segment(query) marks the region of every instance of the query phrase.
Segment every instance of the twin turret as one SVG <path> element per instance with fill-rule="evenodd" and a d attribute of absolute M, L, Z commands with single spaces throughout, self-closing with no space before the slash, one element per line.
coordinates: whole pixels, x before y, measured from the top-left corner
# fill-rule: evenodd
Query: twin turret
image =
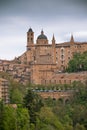
<path fill-rule="evenodd" d="M 27 33 L 27 49 L 34 44 L 34 33 L 32 29 L 30 28 Z M 44 31 L 42 29 L 41 33 L 37 38 L 37 44 L 48 44 L 48 40 L 46 35 L 44 35 Z M 55 38 L 53 34 L 52 44 L 55 44 Z"/>
<path fill-rule="evenodd" d="M 28 51 L 30 47 L 34 45 L 34 33 L 32 29 L 33 28 L 30 28 L 27 33 L 27 49 Z M 41 33 L 37 38 L 37 43 L 38 45 L 42 45 L 43 43 L 43 45 L 48 44 L 48 40 L 46 34 L 45 36 L 43 31 L 42 29 Z M 55 44 L 55 38 L 53 33 L 52 43 L 53 47 Z M 70 43 L 74 43 L 74 39 L 72 34 L 71 36 Z"/>

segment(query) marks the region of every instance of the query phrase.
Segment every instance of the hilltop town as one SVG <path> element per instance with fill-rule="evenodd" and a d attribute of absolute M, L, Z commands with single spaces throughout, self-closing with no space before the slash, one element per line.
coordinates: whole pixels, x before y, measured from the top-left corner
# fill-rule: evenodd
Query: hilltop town
<path fill-rule="evenodd" d="M 82 53 L 86 51 L 87 51 L 87 42 L 75 42 L 74 39 L 73 35 L 71 35 L 70 41 L 62 43 L 56 43 L 56 40 L 54 34 L 52 38 L 52 43 L 48 43 L 48 39 L 47 37 L 42 30 L 40 35 L 37 38 L 36 43 L 34 43 L 34 33 L 32 29 L 30 28 L 27 33 L 27 41 L 26 52 L 25 52 L 20 56 L 16 58 L 11 61 L 4 60 L 0 60 L 0 71 L 3 72 L 3 71 L 10 74 L 15 80 L 21 83 L 25 84 L 28 82 L 34 84 L 63 84 L 67 83 L 67 84 L 71 83 L 76 80 L 76 81 L 80 81 L 84 82 L 86 74 L 86 72 L 77 73 L 73 73 L 69 74 L 68 73 L 64 73 L 67 67 L 69 62 L 73 57 L 74 54 L 77 53 Z"/>
<path fill-rule="evenodd" d="M 87 42 L 75 42 L 74 39 L 73 35 L 71 35 L 70 41 L 62 43 L 56 43 L 56 40 L 54 34 L 52 38 L 52 43 L 49 43 L 48 40 L 47 36 L 45 35 L 43 30 L 42 30 L 40 35 L 37 38 L 36 43 L 34 43 L 34 33 L 32 29 L 33 28 L 30 28 L 27 33 L 27 42 L 26 51 L 20 56 L 10 61 L 6 60 L 0 60 L 0 72 L 4 72 L 9 74 L 14 80 L 21 83 L 25 85 L 25 84 L 29 83 L 34 84 L 40 84 L 44 85 L 55 84 L 70 84 L 75 81 L 81 81 L 83 84 L 87 77 L 87 71 L 75 73 L 68 73 L 65 71 L 68 66 L 69 61 L 72 59 L 74 54 L 77 53 L 82 53 L 87 51 Z M 8 93 L 6 97 L 5 93 L 7 93 L 3 91 L 6 102 L 8 102 Z M 8 87 L 7 87 L 8 85 L 6 83 L 6 89 L 3 90 L 6 90 L 7 92 Z M 7 83 L 7 81 L 1 79 L 0 81 L 2 82 L 3 81 Z M 3 84 L 2 87 L 3 88 Z"/>

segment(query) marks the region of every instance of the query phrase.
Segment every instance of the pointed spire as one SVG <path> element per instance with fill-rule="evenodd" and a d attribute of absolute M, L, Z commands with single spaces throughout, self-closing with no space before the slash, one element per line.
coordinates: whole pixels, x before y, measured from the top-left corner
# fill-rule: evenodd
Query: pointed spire
<path fill-rule="evenodd" d="M 53 33 L 53 38 L 51 39 L 55 41 L 55 38 Z"/>
<path fill-rule="evenodd" d="M 70 42 L 74 43 L 74 39 L 72 34 L 71 37 Z"/>
<path fill-rule="evenodd" d="M 55 38 L 53 33 L 52 44 L 55 44 Z"/>

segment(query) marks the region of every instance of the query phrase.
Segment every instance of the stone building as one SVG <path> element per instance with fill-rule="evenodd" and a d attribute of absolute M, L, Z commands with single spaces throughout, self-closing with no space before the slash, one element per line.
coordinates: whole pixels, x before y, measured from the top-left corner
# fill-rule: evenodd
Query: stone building
<path fill-rule="evenodd" d="M 36 84 L 49 84 L 53 82 L 53 83 L 57 83 L 59 82 L 58 73 L 61 75 L 60 72 L 64 72 L 64 71 L 68 65 L 69 60 L 73 58 L 74 53 L 82 53 L 86 51 L 87 51 L 87 42 L 75 42 L 72 34 L 69 42 L 60 43 L 56 43 L 56 41 L 54 36 L 53 34 L 52 43 L 48 43 L 48 39 L 46 35 L 44 34 L 43 30 L 42 30 L 40 35 L 37 38 L 36 43 L 34 43 L 34 33 L 32 29 L 30 28 L 27 33 L 27 48 L 26 52 L 16 59 L 17 60 L 22 64 L 27 64 L 30 68 L 30 72 L 31 76 L 30 79 L 31 83 Z M 74 75 L 72 74 L 73 76 L 70 77 L 74 77 Z"/>
<path fill-rule="evenodd" d="M 6 79 L 0 78 L 0 100 L 4 100 L 2 101 L 7 104 L 8 102 L 9 104 L 9 98 L 8 85 L 8 81 Z"/>

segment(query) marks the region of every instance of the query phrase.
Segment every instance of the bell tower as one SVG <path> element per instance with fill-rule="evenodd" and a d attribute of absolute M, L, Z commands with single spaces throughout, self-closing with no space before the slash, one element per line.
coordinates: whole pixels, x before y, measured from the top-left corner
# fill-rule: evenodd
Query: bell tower
<path fill-rule="evenodd" d="M 34 33 L 32 29 L 33 28 L 30 28 L 27 33 L 27 50 L 29 50 L 29 47 L 33 45 L 34 43 Z"/>

